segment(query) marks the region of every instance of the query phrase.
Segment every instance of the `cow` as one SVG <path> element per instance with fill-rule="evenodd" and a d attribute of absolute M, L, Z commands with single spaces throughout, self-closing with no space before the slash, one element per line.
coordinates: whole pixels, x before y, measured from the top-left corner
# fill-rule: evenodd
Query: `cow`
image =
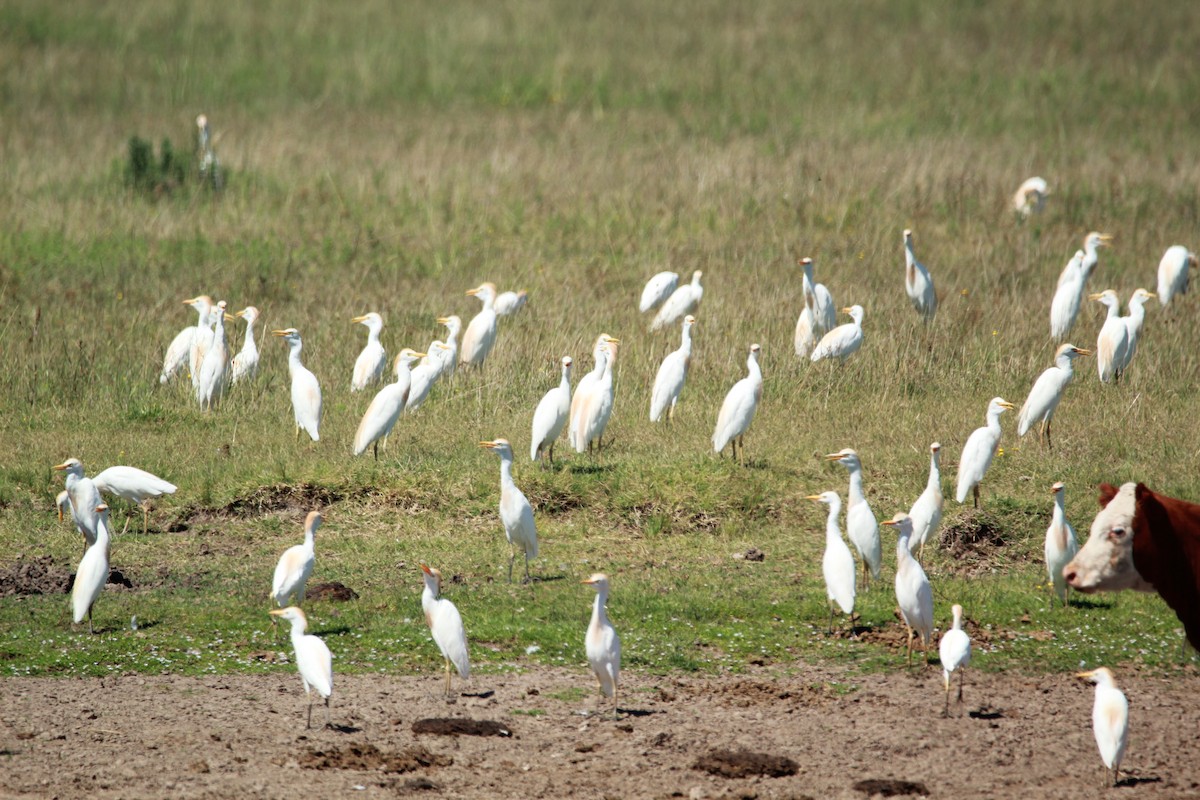
<path fill-rule="evenodd" d="M 1130 589 L 1147 592 L 1157 592 L 1176 613 L 1192 646 L 1200 649 L 1200 504 L 1159 495 L 1140 483 L 1127 483 L 1118 488 L 1103 483 L 1100 488 L 1101 510 L 1093 521 L 1089 538 L 1070 563 L 1063 568 L 1063 576 L 1072 588 L 1085 593 Z"/>

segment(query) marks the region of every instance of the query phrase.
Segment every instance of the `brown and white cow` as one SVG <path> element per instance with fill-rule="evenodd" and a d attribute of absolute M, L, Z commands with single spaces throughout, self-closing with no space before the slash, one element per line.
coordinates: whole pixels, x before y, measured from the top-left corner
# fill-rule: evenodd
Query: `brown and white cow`
<path fill-rule="evenodd" d="M 1126 483 L 1118 489 L 1108 484 L 1100 485 L 1100 502 L 1103 507 L 1092 523 L 1089 539 L 1062 572 L 1071 588 L 1086 593 L 1127 589 L 1159 593 L 1182 622 L 1189 642 L 1200 650 L 1200 505 L 1157 494 L 1142 484 Z"/>

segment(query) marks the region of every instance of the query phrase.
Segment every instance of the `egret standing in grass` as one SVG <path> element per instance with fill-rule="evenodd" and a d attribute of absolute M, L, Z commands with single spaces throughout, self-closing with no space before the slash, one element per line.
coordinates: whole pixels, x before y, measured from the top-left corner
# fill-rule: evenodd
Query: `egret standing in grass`
<path fill-rule="evenodd" d="M 211 297 L 203 295 L 182 301 L 182 303 L 191 307 L 198 313 L 198 325 L 186 327 L 177 334 L 168 347 L 164 357 L 163 367 L 159 379 L 161 384 L 166 384 L 179 371 L 190 368 L 190 360 L 193 342 L 201 327 L 206 326 L 212 305 Z"/>
<path fill-rule="evenodd" d="M 1117 370 L 1117 375 L 1124 375 L 1136 352 L 1139 337 L 1145 318 L 1145 303 L 1157 296 L 1143 288 L 1137 288 L 1128 302 L 1129 314 L 1121 318 L 1127 329 L 1127 348 L 1123 359 Z"/>
<path fill-rule="evenodd" d="M 296 605 L 304 603 L 307 581 L 312 574 L 315 564 L 315 533 L 324 520 L 319 511 L 310 511 L 306 517 L 304 528 L 304 543 L 289 547 L 281 556 L 274 571 L 272 584 L 271 597 L 279 608 L 290 603 Z"/>
<path fill-rule="evenodd" d="M 356 431 L 353 444 L 353 455 L 361 455 L 368 447 L 373 445 L 374 458 L 378 461 L 378 444 L 381 437 L 385 441 L 405 407 L 410 392 L 411 382 L 411 365 L 424 355 L 406 347 L 396 358 L 395 381 L 385 386 L 378 391 L 364 414 Z"/>
<path fill-rule="evenodd" d="M 1075 358 L 1090 355 L 1090 351 L 1078 348 L 1068 343 L 1057 348 L 1054 365 L 1046 369 L 1037 379 L 1019 413 L 1018 424 L 1018 435 L 1022 437 L 1037 423 L 1039 430 L 1039 440 L 1044 439 L 1047 445 L 1051 445 L 1050 427 L 1053 416 L 1067 386 L 1073 379 L 1073 362 Z"/>
<path fill-rule="evenodd" d="M 1108 308 L 1107 315 L 1097 340 L 1097 367 L 1101 382 L 1108 383 L 1119 378 L 1119 367 L 1124 363 L 1129 343 L 1129 331 L 1120 314 L 1120 302 L 1115 290 L 1108 289 L 1100 293 L 1089 295 L 1089 299 L 1100 302 Z"/>
<path fill-rule="evenodd" d="M 561 379 L 559 385 L 547 391 L 536 407 L 532 422 L 531 437 L 531 460 L 536 462 L 544 451 L 549 461 L 553 465 L 553 450 L 555 443 L 566 426 L 569 417 L 571 397 L 570 377 L 573 361 L 570 356 L 563 356 L 561 360 Z"/>
<path fill-rule="evenodd" d="M 863 306 L 855 305 L 842 310 L 850 315 L 852 322 L 840 325 L 827 332 L 813 350 L 810 359 L 813 363 L 828 358 L 836 358 L 842 363 L 859 349 L 863 340 L 862 320 L 864 315 Z"/>
<path fill-rule="evenodd" d="M 445 369 L 449 349 L 440 340 L 434 340 L 430 344 L 427 352 L 416 366 L 410 369 L 410 387 L 404 408 L 404 413 L 412 413 L 419 409 L 427 398 L 434 384 Z M 396 378 L 400 377 L 399 372 L 405 369 L 398 358 L 395 365 Z"/>
<path fill-rule="evenodd" d="M 910 301 L 914 308 L 921 316 L 925 322 L 930 322 L 934 318 L 937 308 L 937 299 L 932 278 L 927 269 L 914 257 L 912 231 L 906 228 L 903 232 L 906 265 L 905 276 L 905 289 Z"/>
<path fill-rule="evenodd" d="M 935 442 L 930 445 L 930 465 L 926 488 L 912 506 L 909 513 L 913 526 L 913 533 L 910 542 L 918 561 L 922 560 L 924 546 L 936 533 L 941 521 L 944 504 L 944 499 L 940 479 L 940 465 L 939 460 L 940 444 Z"/>
<path fill-rule="evenodd" d="M 243 318 L 247 324 L 242 349 L 232 358 L 230 373 L 230 385 L 236 385 L 239 381 L 253 380 L 257 371 L 259 359 L 259 354 L 254 335 L 254 325 L 260 316 L 257 308 L 253 306 L 248 306 L 233 316 Z"/>
<path fill-rule="evenodd" d="M 1058 285 L 1053 296 L 1050 309 L 1050 332 L 1053 341 L 1060 342 L 1066 338 L 1076 321 L 1085 291 L 1085 277 L 1082 271 L 1083 251 L 1079 250 L 1072 257 L 1060 275 Z"/>
<path fill-rule="evenodd" d="M 1052 587 L 1065 607 L 1068 603 L 1069 588 L 1063 573 L 1063 568 L 1075 557 L 1078 547 L 1074 529 L 1066 519 L 1065 510 L 1065 484 L 1057 481 L 1052 487 L 1054 505 L 1051 522 L 1046 532 L 1044 554 L 1048 574 Z"/>
<path fill-rule="evenodd" d="M 93 607 L 107 581 L 109 574 L 109 552 L 110 540 L 108 524 L 108 505 L 99 504 L 92 509 L 96 517 L 95 541 L 89 545 L 78 565 L 72 590 L 73 623 L 80 624 L 87 617 L 89 634 L 93 633 L 92 615 Z"/>
<path fill-rule="evenodd" d="M 794 336 L 794 346 L 797 357 L 808 358 L 822 335 L 836 325 L 836 315 L 833 300 L 827 288 L 822 284 L 816 283 L 813 274 L 813 259 L 806 257 L 798 261 L 802 269 L 802 286 L 804 301 L 804 306 L 797 321 Z"/>
<path fill-rule="evenodd" d="M 1012 198 L 1012 204 L 1019 218 L 1026 219 L 1031 215 L 1042 212 L 1047 196 L 1051 193 L 1046 180 L 1040 177 L 1032 177 L 1025 180 L 1020 186 Z"/>
<path fill-rule="evenodd" d="M 846 520 L 847 534 L 857 550 L 863 563 L 863 591 L 867 590 L 870 578 L 878 579 L 881 571 L 882 547 L 877 521 L 864 493 L 861 461 L 855 450 L 847 448 L 836 453 L 828 454 L 824 457 L 827 461 L 835 461 L 847 469 L 849 473 L 848 502 Z"/>
<path fill-rule="evenodd" d="M 476 296 L 483 304 L 483 308 L 469 323 L 463 337 L 460 355 L 460 362 L 467 366 L 481 367 L 495 344 L 497 333 L 497 316 L 494 306 L 496 295 L 496 287 L 491 282 L 486 282 L 466 292 L 467 296 Z"/>
<path fill-rule="evenodd" d="M 527 300 L 527 290 L 520 290 L 518 291 L 506 291 L 498 295 L 495 301 L 494 306 L 495 313 L 499 317 L 508 316 L 514 314 L 524 306 Z"/>
<path fill-rule="evenodd" d="M 309 703 L 306 728 L 311 728 L 312 694 L 314 690 L 323 698 L 326 712 L 326 727 L 331 727 L 330 714 L 330 701 L 333 689 L 332 654 L 324 642 L 315 635 L 306 634 L 307 620 L 303 611 L 295 606 L 271 610 L 270 615 L 287 620 L 291 623 L 291 639 L 293 646 L 295 659 Z"/>
<path fill-rule="evenodd" d="M 462 329 L 461 319 L 456 315 L 437 318 L 437 322 L 447 328 L 448 334 L 444 343 L 449 352 L 445 354 L 444 365 L 444 371 L 448 376 L 453 377 L 458 363 L 458 337 Z"/>
<path fill-rule="evenodd" d="M 509 582 L 512 583 L 512 570 L 517 548 L 523 550 L 525 561 L 525 573 L 524 582 L 530 582 L 529 561 L 538 556 L 538 541 L 532 507 L 512 478 L 513 453 L 510 443 L 503 438 L 491 441 L 482 441 L 478 445 L 497 454 L 500 458 L 501 490 L 499 514 L 510 548 L 508 571 Z"/>
<path fill-rule="evenodd" d="M 594 368 L 577 383 L 570 405 L 568 427 L 568 442 L 578 452 L 585 452 L 589 443 L 583 439 L 584 429 L 583 412 L 585 407 L 594 403 L 592 396 L 600 382 L 608 365 L 609 355 L 609 343 L 615 341 L 611 336 L 602 333 L 598 338 L 593 349 Z"/>
<path fill-rule="evenodd" d="M 188 359 L 188 367 L 193 390 L 197 388 L 199 382 L 200 370 L 204 357 L 213 340 L 214 333 L 213 328 L 217 314 L 216 307 L 208 297 L 197 298 L 202 307 L 207 300 L 207 312 L 203 315 L 192 339 Z"/>
<path fill-rule="evenodd" d="M 148 509 L 147 502 L 151 499 L 175 493 L 177 489 L 175 485 L 153 474 L 137 468 L 128 466 L 113 466 L 102 471 L 91 479 L 98 491 L 122 498 L 139 506 L 143 512 L 144 522 L 143 533 L 148 533 Z M 128 519 L 122 533 L 128 528 Z"/>
<path fill-rule="evenodd" d="M 1012 404 L 1000 397 L 995 397 L 989 403 L 986 415 L 986 425 L 972 432 L 965 445 L 959 462 L 957 480 L 956 499 L 959 504 L 964 503 L 969 493 L 973 495 L 974 507 L 979 508 L 979 486 L 996 453 L 1002 431 L 999 420 L 1000 415 L 1005 411 L 1014 408 Z"/>
<path fill-rule="evenodd" d="M 944 717 L 949 716 L 949 699 L 951 678 L 953 673 L 957 671 L 959 675 L 959 688 L 957 701 L 960 705 L 963 701 L 963 689 L 965 669 L 969 664 L 971 656 L 971 644 L 969 636 L 962 627 L 963 609 L 961 605 L 955 604 L 952 608 L 953 622 L 952 627 L 943 634 L 939 646 L 939 655 L 943 670 L 943 679 L 945 695 Z"/>
<path fill-rule="evenodd" d="M 702 299 L 704 290 L 701 284 L 702 271 L 697 270 L 693 272 L 691 283 L 677 287 L 660 308 L 651 325 L 651 331 L 656 331 L 662 328 L 673 325 L 685 316 L 696 311 Z"/>
<path fill-rule="evenodd" d="M 362 391 L 368 386 L 381 380 L 386 366 L 386 352 L 380 341 L 380 335 L 384 324 L 382 316 L 375 311 L 352 318 L 352 323 L 364 325 L 368 331 L 368 340 L 355 362 L 352 375 L 351 392 Z"/>
<path fill-rule="evenodd" d="M 1157 295 L 1162 307 L 1167 307 L 1176 294 L 1182 295 L 1187 293 L 1189 286 L 1189 269 L 1197 265 L 1197 256 L 1182 245 L 1173 245 L 1166 250 L 1157 268 Z"/>
<path fill-rule="evenodd" d="M 585 448 L 590 452 L 594 442 L 597 454 L 602 449 L 604 435 L 614 407 L 615 397 L 614 378 L 613 374 L 618 353 L 619 341 L 610 337 L 606 343 L 607 356 L 605 361 L 604 370 L 599 380 L 585 398 L 579 409 L 578 426 L 575 432 L 576 452 L 583 452 Z"/>
<path fill-rule="evenodd" d="M 1109 247 L 1113 237 L 1107 234 L 1092 232 L 1085 237 L 1084 244 L 1084 257 L 1081 263 L 1080 268 L 1085 282 L 1090 278 L 1098 263 L 1100 247 Z"/>
<path fill-rule="evenodd" d="M 684 318 L 681 328 L 681 346 L 666 356 L 657 371 L 652 391 L 649 417 L 652 422 L 658 422 L 666 411 L 668 422 L 672 420 L 674 408 L 684 385 L 690 364 L 692 347 L 691 336 L 691 329 L 695 323 L 695 316 L 689 315 Z"/>
<path fill-rule="evenodd" d="M 227 386 L 229 370 L 228 349 L 224 324 L 227 317 L 231 318 L 226 312 L 226 301 L 222 300 L 218 303 L 214 313 L 215 329 L 212 341 L 204 355 L 200 368 L 200 373 L 195 392 L 196 399 L 203 410 L 210 411 L 219 403 Z"/>
<path fill-rule="evenodd" d="M 679 274 L 668 270 L 655 274 L 645 285 L 639 303 L 639 312 L 645 313 L 660 306 L 668 299 L 678 286 Z"/>
<path fill-rule="evenodd" d="M 721 406 L 712 439 L 714 452 L 720 454 L 728 444 L 731 449 L 731 456 L 740 463 L 744 463 L 744 437 L 754 417 L 762 395 L 763 381 L 761 370 L 758 364 L 759 344 L 755 343 L 750 346 L 747 362 L 748 375 L 736 383 L 728 392 Z"/>
<path fill-rule="evenodd" d="M 911 521 L 907 514 L 901 512 L 894 515 L 892 520 L 884 521 L 884 525 L 895 527 L 898 534 L 896 551 L 897 557 L 897 569 L 895 579 L 895 590 L 902 617 L 908 631 L 907 642 L 908 663 L 911 668 L 912 644 L 914 633 L 920 638 L 926 664 L 933 631 L 933 596 L 929 581 L 922 567 L 910 553 L 909 541 L 912 531 Z"/>
<path fill-rule="evenodd" d="M 822 571 L 826 586 L 829 615 L 828 633 L 832 634 L 832 624 L 837 606 L 850 620 L 853 631 L 853 613 L 855 598 L 856 567 L 853 555 L 842 537 L 838 522 L 842 504 L 836 492 L 827 491 L 818 495 L 809 496 L 805 499 L 826 504 L 829 508 L 826 524 L 826 542 L 822 562 Z"/>
<path fill-rule="evenodd" d="M 1094 670 L 1077 673 L 1077 677 L 1091 682 L 1096 685 L 1092 719 L 1094 736 L 1105 768 L 1105 785 L 1116 785 L 1119 781 L 1120 764 L 1126 749 L 1128 733 L 1128 701 L 1116 684 L 1112 671 L 1104 666 Z"/>
<path fill-rule="evenodd" d="M 596 573 L 581 583 L 591 586 L 596 592 L 592 614 L 585 639 L 585 648 L 588 661 L 598 681 L 601 694 L 605 697 L 612 697 L 614 718 L 618 715 L 618 696 L 621 650 L 620 639 L 607 615 L 606 605 L 609 588 L 609 579 L 604 573 Z"/>
<path fill-rule="evenodd" d="M 65 489 L 68 495 L 73 521 L 85 540 L 85 550 L 96 542 L 98 515 L 95 509 L 102 504 L 100 493 L 93 480 L 86 477 L 82 463 L 76 458 L 70 458 L 60 464 L 54 465 L 54 470 L 65 472 Z"/>
<path fill-rule="evenodd" d="M 439 597 L 443 579 L 439 570 L 421 563 L 420 567 L 423 573 L 424 587 L 422 594 L 422 606 L 426 622 L 443 657 L 445 670 L 445 693 L 447 700 L 451 700 L 451 665 L 455 668 L 463 680 L 469 679 L 470 669 L 467 641 L 461 614 L 451 600 Z"/>
<path fill-rule="evenodd" d="M 291 394 L 297 438 L 302 428 L 313 441 L 319 441 L 319 425 L 321 420 L 322 396 L 317 377 L 302 364 L 300 358 L 302 343 L 299 331 L 295 327 L 271 332 L 276 336 L 281 338 L 289 345 L 289 373 L 291 380 Z"/>

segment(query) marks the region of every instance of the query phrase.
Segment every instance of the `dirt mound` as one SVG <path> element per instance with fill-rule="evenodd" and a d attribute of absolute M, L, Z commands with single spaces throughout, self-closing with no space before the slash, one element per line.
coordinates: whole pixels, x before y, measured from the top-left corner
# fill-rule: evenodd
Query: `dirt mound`
<path fill-rule="evenodd" d="M 795 762 L 785 757 L 742 750 L 713 750 L 698 759 L 693 765 L 693 769 L 728 778 L 741 778 L 752 776 L 782 777 L 796 774 L 798 768 Z"/>
<path fill-rule="evenodd" d="M 415 721 L 412 725 L 412 733 L 417 734 L 427 734 L 457 736 L 465 735 L 472 736 L 496 736 L 509 737 L 513 735 L 509 726 L 490 720 L 476 720 L 461 718 L 427 718 Z"/>
<path fill-rule="evenodd" d="M 891 779 L 866 779 L 853 784 L 854 789 L 863 793 L 870 797 L 878 796 L 885 797 L 910 796 L 928 796 L 929 792 L 925 785 L 921 783 Z"/>
<path fill-rule="evenodd" d="M 300 766 L 310 769 L 324 770 L 329 769 L 371 771 L 381 771 L 387 773 L 404 773 L 427 767 L 441 767 L 453 764 L 453 760 L 450 756 L 432 754 L 423 747 L 408 748 L 390 753 L 382 751 L 368 743 L 350 745 L 345 748 L 335 747 L 324 751 L 311 748 L 298 759 Z"/>
<path fill-rule="evenodd" d="M 326 507 L 345 498 L 345 493 L 338 489 L 307 483 L 295 484 L 297 485 L 275 484 L 261 487 L 232 501 L 217 511 L 223 515 L 240 518 L 249 518 L 262 516 L 269 513 L 286 512 L 305 512 Z"/>
<path fill-rule="evenodd" d="M 974 508 L 966 509 L 958 519 L 943 526 L 939 540 L 939 549 L 951 558 L 953 572 L 962 576 L 969 576 L 991 571 L 995 567 L 1011 561 L 1012 555 L 1003 552 L 1009 543 L 1002 525 L 996 518 L 987 512 Z"/>
<path fill-rule="evenodd" d="M 17 561 L 0 569 L 0 597 L 45 594 L 63 594 L 69 592 L 73 581 L 73 574 L 67 569 L 56 566 L 49 555 L 38 556 L 26 561 L 23 555 L 18 555 Z"/>
<path fill-rule="evenodd" d="M 336 581 L 315 584 L 307 588 L 305 594 L 306 599 L 310 601 L 325 601 L 344 602 L 359 599 L 358 593 L 341 583 Z"/>

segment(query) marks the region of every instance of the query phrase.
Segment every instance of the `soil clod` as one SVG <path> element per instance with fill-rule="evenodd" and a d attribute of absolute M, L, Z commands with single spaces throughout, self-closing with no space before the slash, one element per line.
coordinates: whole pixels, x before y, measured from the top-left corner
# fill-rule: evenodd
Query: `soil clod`
<path fill-rule="evenodd" d="M 926 786 L 922 783 L 893 779 L 869 779 L 856 782 L 853 786 L 854 789 L 865 794 L 869 797 L 879 796 L 883 797 L 928 796 L 929 792 Z"/>
<path fill-rule="evenodd" d="M 508 726 L 492 720 L 476 720 L 461 718 L 427 718 L 413 722 L 412 729 L 413 734 L 427 734 L 457 736 L 465 735 L 474 736 L 497 736 L 508 737 L 512 736 L 512 731 Z"/>
<path fill-rule="evenodd" d="M 702 756 L 693 765 L 693 769 L 728 778 L 741 778 L 752 776 L 782 777 L 796 774 L 798 768 L 795 762 L 786 757 L 741 750 L 730 750 L 716 749 Z"/>
<path fill-rule="evenodd" d="M 345 602 L 359 599 L 358 593 L 341 583 L 336 581 L 316 584 L 307 588 L 305 594 L 306 599 L 310 601 L 324 601 Z"/>
<path fill-rule="evenodd" d="M 344 748 L 333 747 L 327 750 L 310 749 L 297 760 L 303 768 L 323 770 L 332 769 L 381 771 L 387 773 L 399 773 L 410 772 L 420 768 L 449 766 L 454 762 L 450 756 L 433 754 L 422 747 L 414 747 L 390 753 L 383 751 L 368 743 L 350 745 Z"/>

